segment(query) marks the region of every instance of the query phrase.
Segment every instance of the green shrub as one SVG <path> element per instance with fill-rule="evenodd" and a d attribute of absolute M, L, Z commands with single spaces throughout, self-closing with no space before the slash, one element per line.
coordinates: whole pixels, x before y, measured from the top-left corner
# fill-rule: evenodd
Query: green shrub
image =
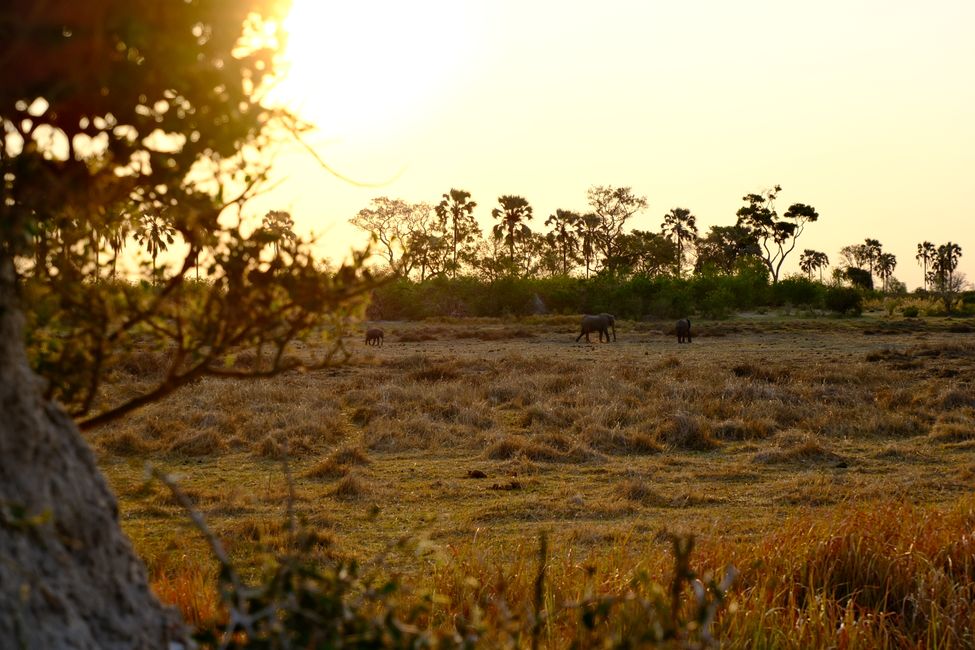
<path fill-rule="evenodd" d="M 825 298 L 825 305 L 827 309 L 844 315 L 848 314 L 857 316 L 862 313 L 863 305 L 863 297 L 860 291 L 851 287 L 831 287 L 826 291 Z"/>
<path fill-rule="evenodd" d="M 902 309 L 902 313 L 905 317 L 910 318 L 914 318 L 918 317 L 919 313 L 919 309 L 915 306 L 907 306 Z"/>

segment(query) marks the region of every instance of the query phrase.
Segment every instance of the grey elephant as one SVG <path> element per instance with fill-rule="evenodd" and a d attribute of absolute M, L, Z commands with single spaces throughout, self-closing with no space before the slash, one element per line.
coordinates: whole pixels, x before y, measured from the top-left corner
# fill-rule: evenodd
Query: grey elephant
<path fill-rule="evenodd" d="M 678 343 L 691 343 L 691 323 L 688 318 L 683 318 L 677 321 L 676 328 Z"/>
<path fill-rule="evenodd" d="M 365 341 L 366 345 L 383 346 L 384 333 L 382 329 L 378 328 L 369 328 L 365 334 Z"/>
<path fill-rule="evenodd" d="M 615 316 L 607 313 L 603 313 L 596 315 L 583 315 L 581 322 L 581 331 L 575 342 L 578 342 L 585 335 L 587 342 L 591 342 L 588 334 L 598 331 L 601 343 L 603 340 L 605 334 L 606 342 L 610 342 L 609 331 L 611 327 L 613 334 L 613 341 L 616 341 L 615 324 Z"/>

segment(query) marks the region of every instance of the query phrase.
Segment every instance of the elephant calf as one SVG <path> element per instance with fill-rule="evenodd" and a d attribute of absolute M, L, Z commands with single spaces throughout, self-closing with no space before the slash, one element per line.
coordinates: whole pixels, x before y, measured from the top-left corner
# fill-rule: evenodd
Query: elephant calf
<path fill-rule="evenodd" d="M 365 341 L 366 345 L 383 346 L 384 333 L 382 329 L 378 328 L 369 328 L 365 334 Z"/>
<path fill-rule="evenodd" d="M 607 313 L 602 313 L 597 315 L 583 315 L 581 323 L 581 331 L 576 340 L 578 343 L 582 336 L 586 337 L 587 342 L 591 342 L 589 336 L 590 332 L 599 332 L 600 342 L 602 341 L 605 334 L 606 342 L 610 342 L 609 333 L 610 328 L 612 328 L 614 342 L 616 340 L 615 325 L 615 316 Z"/>
<path fill-rule="evenodd" d="M 688 318 L 684 318 L 677 321 L 676 328 L 678 343 L 691 343 L 691 324 Z"/>

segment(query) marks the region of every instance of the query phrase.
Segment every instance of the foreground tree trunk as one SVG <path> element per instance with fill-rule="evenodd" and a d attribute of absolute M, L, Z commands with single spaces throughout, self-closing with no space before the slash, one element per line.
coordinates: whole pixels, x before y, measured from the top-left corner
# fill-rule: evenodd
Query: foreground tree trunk
<path fill-rule="evenodd" d="M 0 647 L 33 649 L 78 648 L 114 649 L 182 647 L 183 629 L 174 613 L 161 605 L 149 589 L 145 569 L 119 526 L 117 503 L 73 421 L 55 404 L 42 399 L 40 379 L 30 370 L 23 346 L 22 316 L 18 306 L 11 261 L 0 253 Z"/>

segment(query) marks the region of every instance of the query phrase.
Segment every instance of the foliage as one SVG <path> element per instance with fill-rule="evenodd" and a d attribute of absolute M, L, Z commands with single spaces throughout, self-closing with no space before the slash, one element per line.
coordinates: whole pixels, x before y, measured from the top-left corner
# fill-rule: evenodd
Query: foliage
<path fill-rule="evenodd" d="M 818 221 L 819 215 L 813 207 L 802 203 L 793 203 L 779 219 L 774 203 L 782 187 L 777 185 L 770 189 L 758 194 L 753 193 L 745 195 L 742 199 L 748 203 L 737 211 L 738 220 L 736 225 L 750 234 L 759 245 L 760 249 L 759 256 L 770 272 L 774 284 L 778 282 L 781 268 L 786 258 L 795 248 L 797 240 L 802 233 L 806 224 Z"/>
<path fill-rule="evenodd" d="M 852 287 L 828 287 L 826 291 L 824 300 L 826 308 L 842 315 L 852 315 L 857 316 L 862 313 L 863 305 L 863 295 L 861 291 Z"/>
<path fill-rule="evenodd" d="M 271 210 L 258 229 L 223 225 L 225 215 L 238 211 L 262 187 L 267 172 L 266 151 L 282 134 L 303 129 L 290 114 L 262 104 L 281 40 L 273 2 L 178 4 L 122 11 L 108 0 L 79 6 L 59 2 L 40 12 L 20 1 L 5 7 L 1 23 L 13 30 L 4 42 L 4 58 L 25 61 L 18 75 L 0 88 L 0 236 L 0 263 L 15 267 L 28 323 L 28 352 L 34 368 L 47 379 L 46 396 L 61 401 L 76 418 L 92 413 L 104 369 L 133 342 L 167 353 L 169 364 L 159 383 L 144 393 L 97 405 L 98 414 L 81 423 L 89 426 L 149 402 L 205 374 L 227 375 L 224 357 L 250 345 L 272 355 L 256 374 L 272 374 L 285 368 L 284 348 L 295 338 L 329 331 L 328 322 L 350 310 L 373 283 L 361 272 L 362 254 L 336 273 L 328 273 L 311 254 L 310 243 L 294 236 L 290 214 Z M 152 264 L 132 281 L 106 281 L 115 275 L 115 259 L 130 231 L 148 250 Z M 113 251 L 111 270 L 103 269 L 98 252 L 108 245 Z M 158 265 L 159 254 L 179 242 L 170 263 Z M 207 282 L 189 282 L 188 272 L 204 270 Z M 312 363 L 328 363 L 332 352 Z"/>
<path fill-rule="evenodd" d="M 698 237 L 698 230 L 696 224 L 696 218 L 687 208 L 673 208 L 664 218 L 661 229 L 663 235 L 673 242 L 676 248 L 675 273 L 679 278 L 682 274 L 682 270 L 688 251 L 692 248 Z"/>
<path fill-rule="evenodd" d="M 547 313 L 570 314 L 610 312 L 620 317 L 636 319 L 681 317 L 696 312 L 717 317 L 724 317 L 737 310 L 749 309 L 770 303 L 768 275 L 763 265 L 757 261 L 753 263 L 741 262 L 733 275 L 701 274 L 685 278 L 637 273 L 627 277 L 605 272 L 588 279 L 558 275 L 534 278 L 500 274 L 490 279 L 462 276 L 455 278 L 438 277 L 420 283 L 400 278 L 374 290 L 367 314 L 374 319 L 419 319 L 447 316 L 525 316 L 537 313 L 541 305 Z"/>
<path fill-rule="evenodd" d="M 470 192 L 456 189 L 452 189 L 443 195 L 435 210 L 440 222 L 440 230 L 447 233 L 446 239 L 449 243 L 449 249 L 450 255 L 448 269 L 451 277 L 455 277 L 462 264 L 466 262 L 474 262 L 474 243 L 480 235 L 480 230 L 473 216 L 473 209 L 477 206 L 476 202 L 472 201 Z"/>
<path fill-rule="evenodd" d="M 632 217 L 646 208 L 648 204 L 646 197 L 635 194 L 631 187 L 591 186 L 587 192 L 587 199 L 598 224 L 594 229 L 596 249 L 605 261 L 614 259 L 617 255 L 620 239 L 626 222 Z"/>

